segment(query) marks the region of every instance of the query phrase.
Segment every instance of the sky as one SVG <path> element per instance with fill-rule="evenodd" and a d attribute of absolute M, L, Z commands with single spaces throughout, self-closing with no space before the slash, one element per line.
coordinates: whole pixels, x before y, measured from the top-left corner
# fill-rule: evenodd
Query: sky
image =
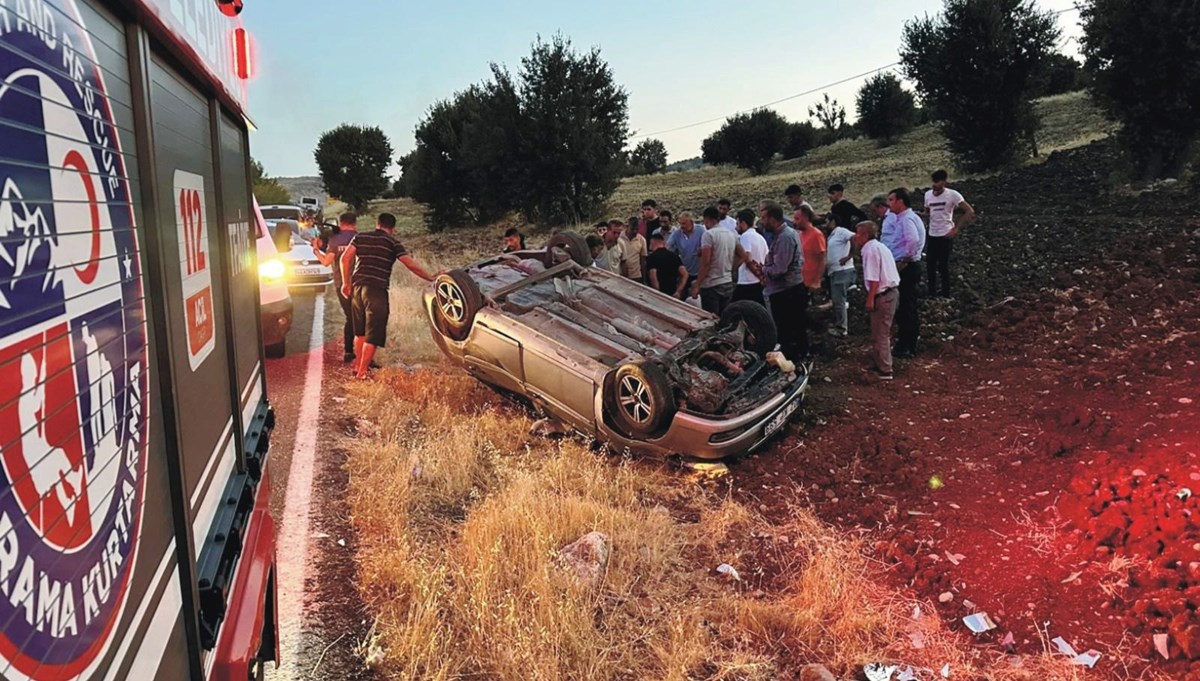
<path fill-rule="evenodd" d="M 397 157 L 413 148 L 413 129 L 432 104 L 490 76 L 489 63 L 502 63 L 514 71 L 536 37 L 562 33 L 581 51 L 596 46 L 628 93 L 630 127 L 635 137 L 649 135 L 664 141 L 671 162 L 700 155 L 700 144 L 729 115 L 812 90 L 816 92 L 771 106 L 788 120 L 806 121 L 808 108 L 826 92 L 844 106 L 852 120 L 855 94 L 864 78 L 829 87 L 824 86 L 895 62 L 905 20 L 939 11 L 941 0 L 842 0 L 834 2 L 807 0 L 671 0 L 608 0 L 602 3 L 553 0 L 480 1 L 476 0 L 247 0 L 242 18 L 254 41 L 256 72 L 249 88 L 249 113 L 257 129 L 251 136 L 251 150 L 270 176 L 317 175 L 312 152 L 321 133 L 342 123 L 379 126 L 388 135 Z M 1064 32 L 1063 52 L 1077 56 L 1078 12 L 1066 11 L 1057 17 Z M 1067 10 L 1076 0 L 1035 0 L 1044 10 Z"/>

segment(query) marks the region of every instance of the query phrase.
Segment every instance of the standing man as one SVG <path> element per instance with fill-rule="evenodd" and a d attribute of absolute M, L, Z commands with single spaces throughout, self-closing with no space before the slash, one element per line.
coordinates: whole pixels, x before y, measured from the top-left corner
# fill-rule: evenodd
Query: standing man
<path fill-rule="evenodd" d="M 838 182 L 827 188 L 831 204 L 830 214 L 836 217 L 838 226 L 848 228 L 868 219 L 867 215 L 857 206 L 844 198 L 844 186 Z"/>
<path fill-rule="evenodd" d="M 752 300 L 766 306 L 763 283 L 753 269 L 756 263 L 759 267 L 765 263 L 769 249 L 766 240 L 754 227 L 755 219 L 754 211 L 743 209 L 737 215 L 736 229 L 739 235 L 739 240 L 744 256 L 738 270 L 738 277 L 732 300 Z"/>
<path fill-rule="evenodd" d="M 828 332 L 835 336 L 846 336 L 848 332 L 848 289 L 855 282 L 857 274 L 852 259 L 852 243 L 856 233 L 837 223 L 827 237 L 827 271 L 829 278 L 835 322 Z M 859 222 L 871 222 L 865 218 Z"/>
<path fill-rule="evenodd" d="M 761 265 L 751 265 L 752 269 L 764 281 L 764 291 L 777 327 L 782 350 L 786 357 L 798 363 L 808 357 L 807 333 L 801 309 L 804 286 L 802 274 L 803 256 L 798 234 L 784 223 L 782 207 L 772 202 L 766 205 L 760 215 L 764 227 L 772 236 L 766 262 Z"/>
<path fill-rule="evenodd" d="M 641 205 L 641 211 L 638 230 L 643 237 L 647 238 L 660 228 L 656 201 L 652 199 L 645 199 Z"/>
<path fill-rule="evenodd" d="M 867 291 L 865 307 L 869 313 L 872 339 L 871 354 L 874 365 L 873 370 L 881 380 L 891 380 L 893 376 L 891 341 L 891 325 L 897 309 L 901 278 L 891 253 L 877 238 L 878 229 L 874 222 L 865 221 L 858 224 L 854 244 L 861 252 L 865 284 Z"/>
<path fill-rule="evenodd" d="M 639 218 L 633 217 L 628 221 L 628 225 L 624 232 L 619 238 L 621 256 L 620 265 L 622 275 L 639 282 L 644 282 L 645 265 L 648 253 L 646 237 L 639 233 Z"/>
<path fill-rule="evenodd" d="M 671 210 L 663 209 L 658 211 L 659 226 L 656 233 L 660 234 L 663 238 L 665 243 L 669 238 L 673 230 L 672 224 L 673 216 Z"/>
<path fill-rule="evenodd" d="M 802 276 L 804 281 L 804 289 L 801 296 L 801 315 L 807 328 L 812 328 L 819 332 L 821 327 L 813 325 L 813 320 L 807 313 L 813 299 L 821 290 L 826 268 L 826 240 L 823 233 L 814 223 L 816 214 L 808 204 L 802 204 L 793 216 L 793 223 L 800 239 L 803 256 Z"/>
<path fill-rule="evenodd" d="M 703 236 L 706 230 L 703 226 L 695 225 L 692 215 L 689 211 L 682 211 L 679 216 L 679 229 L 673 231 L 667 239 L 667 247 L 679 256 L 688 272 L 687 290 L 690 291 L 700 272 L 700 255 Z"/>
<path fill-rule="evenodd" d="M 338 227 L 325 244 L 316 238 L 313 243 L 314 254 L 321 263 L 333 270 L 333 281 L 345 318 L 343 330 L 344 350 L 344 364 L 355 361 L 355 338 L 351 307 L 351 297 L 343 294 L 343 279 L 340 258 L 352 242 L 356 234 L 357 214 L 346 211 L 339 216 Z"/>
<path fill-rule="evenodd" d="M 376 229 L 372 232 L 357 234 L 345 250 L 340 261 L 343 279 L 342 294 L 351 298 L 355 338 L 355 376 L 365 380 L 377 348 L 385 346 L 390 304 L 388 291 L 394 262 L 399 261 L 415 275 L 426 281 L 432 281 L 432 277 L 410 255 L 406 249 L 394 236 L 396 217 L 389 213 L 381 213 L 377 219 Z M 350 263 L 354 263 L 352 275 Z"/>
<path fill-rule="evenodd" d="M 924 224 L 911 208 L 911 198 L 906 188 L 898 188 L 891 191 L 887 196 L 888 213 L 884 219 L 879 241 L 892 253 L 900 278 L 897 317 L 899 326 L 894 356 L 904 358 L 912 357 L 916 354 L 920 328 L 918 287 L 921 276 L 921 249 L 924 238 Z"/>
<path fill-rule="evenodd" d="M 700 295 L 702 309 L 720 315 L 732 298 L 734 286 L 733 272 L 737 264 L 744 260 L 744 252 L 738 242 L 736 231 L 728 229 L 720 225 L 720 214 L 716 207 L 710 206 L 703 210 L 705 231 L 702 237 L 700 267 L 697 279 L 692 285 L 691 296 Z"/>
<path fill-rule="evenodd" d="M 688 273 L 682 261 L 676 253 L 666 248 L 665 240 L 660 233 L 655 233 L 650 240 L 651 252 L 647 259 L 646 264 L 650 286 L 679 300 L 683 299 L 688 280 Z"/>
<path fill-rule="evenodd" d="M 962 228 L 975 220 L 976 214 L 973 208 L 958 191 L 947 187 L 948 173 L 944 170 L 940 169 L 932 173 L 932 189 L 925 193 L 925 213 L 929 219 L 928 242 L 928 292 L 930 296 L 938 296 L 938 279 L 941 279 L 940 297 L 950 298 L 950 271 L 949 266 L 953 242 Z M 956 209 L 961 206 L 964 211 L 959 218 L 955 217 Z"/>
<path fill-rule="evenodd" d="M 622 256 L 620 238 L 623 228 L 622 221 L 614 219 L 607 222 L 605 230 L 601 236 L 603 244 L 602 255 L 596 260 L 599 266 L 615 274 L 621 274 Z"/>
<path fill-rule="evenodd" d="M 724 227 L 736 232 L 736 219 L 730 215 L 731 209 L 731 201 L 727 198 L 720 198 L 717 203 L 717 207 L 720 217 L 719 224 Z"/>
<path fill-rule="evenodd" d="M 803 205 L 808 206 L 811 210 L 812 206 L 804 198 L 803 191 L 799 185 L 795 184 L 791 184 L 785 190 L 785 198 L 791 209 L 790 213 L 793 213 Z"/>
<path fill-rule="evenodd" d="M 525 238 L 516 227 L 510 227 L 505 231 L 504 238 L 505 247 L 502 253 L 509 253 L 521 250 L 525 250 Z"/>

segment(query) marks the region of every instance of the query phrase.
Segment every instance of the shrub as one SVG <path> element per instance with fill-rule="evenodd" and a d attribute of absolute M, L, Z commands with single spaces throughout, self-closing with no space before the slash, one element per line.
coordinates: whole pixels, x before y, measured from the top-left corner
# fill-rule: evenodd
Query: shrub
<path fill-rule="evenodd" d="M 856 106 L 859 119 L 858 126 L 862 132 L 872 139 L 880 141 L 881 145 L 889 145 L 895 143 L 900 136 L 912 129 L 916 120 L 916 109 L 914 96 L 902 87 L 899 79 L 893 74 L 885 73 L 876 75 L 866 81 L 857 93 Z"/>
<path fill-rule="evenodd" d="M 758 174 L 765 171 L 775 155 L 784 147 L 789 129 L 788 121 L 772 110 L 761 109 L 749 114 L 739 114 L 729 118 L 721 128 L 702 143 L 702 156 L 705 163 L 714 164 L 732 164 Z"/>

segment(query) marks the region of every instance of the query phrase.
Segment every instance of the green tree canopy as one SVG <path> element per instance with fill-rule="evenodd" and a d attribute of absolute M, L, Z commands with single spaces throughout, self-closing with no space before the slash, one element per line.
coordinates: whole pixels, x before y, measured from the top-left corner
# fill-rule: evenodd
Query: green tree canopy
<path fill-rule="evenodd" d="M 1082 7 L 1084 34 L 1082 45 L 1088 69 L 1093 77 L 1091 91 L 1112 117 L 1123 124 L 1119 137 L 1130 156 L 1138 176 L 1146 180 L 1178 174 L 1186 163 L 1192 143 L 1200 130 L 1200 1 L 1148 0 L 1137 3 L 1119 0 L 1087 0 Z"/>
<path fill-rule="evenodd" d="M 263 165 L 258 160 L 251 158 L 251 167 L 253 190 L 254 195 L 261 205 L 286 204 L 291 202 L 290 192 L 275 179 L 266 176 Z"/>
<path fill-rule="evenodd" d="M 869 78 L 858 91 L 856 103 L 858 116 L 858 125 L 863 133 L 885 145 L 895 143 L 899 137 L 913 128 L 916 118 L 915 100 L 912 94 L 903 88 L 899 79 L 891 73 L 881 73 Z"/>
<path fill-rule="evenodd" d="M 377 197 L 390 186 L 385 172 L 392 161 L 392 147 L 386 136 L 379 127 L 344 124 L 321 134 L 314 155 L 322 180 L 327 191 L 359 211 L 365 210 L 369 201 Z"/>
<path fill-rule="evenodd" d="M 702 157 L 705 163 L 716 165 L 723 164 L 732 164 L 758 174 L 764 172 L 769 166 L 775 154 L 781 151 L 788 139 L 789 123 L 774 110 L 760 109 L 748 114 L 738 114 L 727 119 L 724 125 L 702 142 Z"/>
<path fill-rule="evenodd" d="M 667 167 L 667 151 L 664 144 L 660 139 L 644 139 L 636 145 L 629 155 L 630 166 L 636 174 L 650 174 L 662 172 Z"/>
<path fill-rule="evenodd" d="M 1013 161 L 1023 149 L 1036 150 L 1033 143 L 1038 122 L 1030 98 L 1031 78 L 1061 37 L 1052 14 L 1038 10 L 1032 0 L 945 0 L 944 12 L 936 16 L 914 19 L 905 25 L 900 53 L 904 73 L 916 88 L 925 106 L 929 108 L 962 165 L 969 169 L 995 168 Z"/>

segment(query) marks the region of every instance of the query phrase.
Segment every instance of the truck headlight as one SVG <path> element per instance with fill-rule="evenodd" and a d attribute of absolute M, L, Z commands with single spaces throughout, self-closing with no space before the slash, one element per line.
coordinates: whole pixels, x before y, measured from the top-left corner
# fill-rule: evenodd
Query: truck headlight
<path fill-rule="evenodd" d="M 279 258 L 271 258 L 259 264 L 259 275 L 261 279 L 269 281 L 274 280 L 279 280 L 284 278 L 286 271 L 284 263 Z"/>

